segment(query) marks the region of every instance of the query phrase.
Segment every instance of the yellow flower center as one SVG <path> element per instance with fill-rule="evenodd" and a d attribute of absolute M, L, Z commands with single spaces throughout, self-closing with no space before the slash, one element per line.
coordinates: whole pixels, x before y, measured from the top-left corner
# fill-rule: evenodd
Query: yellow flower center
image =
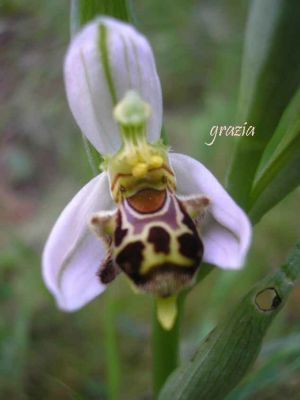
<path fill-rule="evenodd" d="M 122 146 L 116 154 L 106 160 L 111 183 L 111 190 L 114 200 L 118 202 L 123 198 L 131 195 L 142 186 L 144 187 L 150 184 L 154 188 L 161 189 L 162 182 L 165 188 L 168 181 L 165 176 L 170 168 L 167 155 L 167 148 L 159 141 L 155 143 L 148 143 L 146 135 L 147 131 L 147 121 L 150 117 L 151 111 L 150 105 L 143 101 L 139 95 L 134 91 L 130 91 L 125 94 L 123 99 L 117 104 L 113 111 L 114 118 L 118 122 L 122 139 Z"/>

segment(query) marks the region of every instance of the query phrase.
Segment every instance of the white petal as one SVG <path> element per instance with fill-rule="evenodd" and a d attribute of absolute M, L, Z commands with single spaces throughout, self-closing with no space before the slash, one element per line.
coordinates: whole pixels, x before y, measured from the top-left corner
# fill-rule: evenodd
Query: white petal
<path fill-rule="evenodd" d="M 106 287 L 100 283 L 96 273 L 105 255 L 105 250 L 101 241 L 88 229 L 88 221 L 91 214 L 96 211 L 112 209 L 112 200 L 110 196 L 107 174 L 103 173 L 93 179 L 80 190 L 63 211 L 54 226 L 47 241 L 43 254 L 43 275 L 46 285 L 56 298 L 59 307 L 67 311 L 75 310 L 81 307 L 102 292 Z"/>
<path fill-rule="evenodd" d="M 170 160 L 174 170 L 177 182 L 177 191 L 179 195 L 184 195 L 197 194 L 201 193 L 207 195 L 212 201 L 202 232 L 202 237 L 204 244 L 204 261 L 217 265 L 222 268 L 227 268 L 236 269 L 242 266 L 251 241 L 251 226 L 247 216 L 244 212 L 233 200 L 214 176 L 202 164 L 190 157 L 180 154 L 174 154 L 170 153 Z"/>
<path fill-rule="evenodd" d="M 119 130 L 112 113 L 114 105 L 121 100 L 126 92 L 131 89 L 136 90 L 144 100 L 150 104 L 152 111 L 148 126 L 148 137 L 150 142 L 159 139 L 162 121 L 162 99 L 160 82 L 157 73 L 153 53 L 149 43 L 135 28 L 128 24 L 108 17 L 100 17 L 85 26 L 75 37 L 70 46 L 66 56 L 64 70 L 66 90 L 70 107 L 75 119 L 82 131 L 99 152 L 103 154 L 116 152 L 119 148 L 121 143 Z M 104 61 L 106 56 L 108 61 Z M 107 77 L 111 75 L 111 80 Z"/>

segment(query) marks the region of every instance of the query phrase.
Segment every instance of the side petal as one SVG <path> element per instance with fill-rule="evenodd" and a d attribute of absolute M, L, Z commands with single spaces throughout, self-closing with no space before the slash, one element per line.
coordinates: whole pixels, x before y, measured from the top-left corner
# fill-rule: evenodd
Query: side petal
<path fill-rule="evenodd" d="M 208 214 L 204 221 L 202 232 L 202 237 L 204 244 L 204 261 L 214 264 L 222 268 L 236 269 L 242 266 L 250 244 L 251 238 L 251 226 L 248 218 L 242 209 L 237 205 L 210 171 L 197 161 L 190 157 L 180 154 L 170 153 L 169 155 L 172 166 L 174 170 L 177 182 L 177 191 L 179 195 L 186 195 L 202 193 L 209 197 L 211 201 L 211 205 L 208 210 Z"/>
<path fill-rule="evenodd" d="M 107 174 L 103 173 L 93 179 L 80 190 L 63 211 L 54 226 L 50 234 L 44 249 L 42 260 L 43 268 L 43 275 L 46 285 L 55 297 L 59 307 L 64 310 L 71 311 L 78 309 L 102 292 L 105 288 L 96 275 L 100 265 L 105 256 L 106 250 L 103 243 L 88 229 L 88 220 L 92 213 L 101 210 L 107 210 L 112 208 L 112 200 L 110 196 Z"/>
<path fill-rule="evenodd" d="M 124 96 L 127 91 L 131 89 L 137 91 L 142 98 L 151 105 L 152 112 L 148 124 L 148 138 L 150 142 L 159 139 L 162 122 L 162 98 L 160 81 L 156 69 L 153 53 L 149 43 L 135 28 L 128 24 L 108 17 L 100 17 L 85 26 L 75 37 L 71 43 L 66 56 L 64 68 L 65 83 L 68 101 L 73 115 L 81 130 L 100 153 L 104 154 L 117 152 L 121 143 L 118 126 L 113 117 L 113 108 Z"/>

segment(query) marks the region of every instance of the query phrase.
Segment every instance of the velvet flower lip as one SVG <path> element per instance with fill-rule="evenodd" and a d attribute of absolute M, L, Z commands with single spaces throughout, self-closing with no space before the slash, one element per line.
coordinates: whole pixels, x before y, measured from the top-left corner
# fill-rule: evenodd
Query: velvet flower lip
<path fill-rule="evenodd" d="M 138 292 L 154 294 L 158 300 L 158 318 L 166 329 L 171 329 L 176 315 L 175 298 L 179 291 L 193 284 L 202 262 L 208 262 L 224 269 L 237 269 L 243 266 L 251 238 L 251 227 L 246 215 L 204 165 L 188 156 L 172 152 L 162 143 L 160 136 L 162 125 L 162 100 L 161 87 L 152 50 L 146 38 L 130 25 L 107 17 L 100 17 L 83 27 L 71 43 L 65 59 L 64 71 L 66 91 L 70 108 L 77 123 L 85 136 L 104 158 L 103 171 L 84 186 L 64 209 L 54 226 L 47 241 L 43 255 L 43 274 L 45 282 L 61 309 L 68 311 L 79 309 L 98 295 L 122 272 Z"/>

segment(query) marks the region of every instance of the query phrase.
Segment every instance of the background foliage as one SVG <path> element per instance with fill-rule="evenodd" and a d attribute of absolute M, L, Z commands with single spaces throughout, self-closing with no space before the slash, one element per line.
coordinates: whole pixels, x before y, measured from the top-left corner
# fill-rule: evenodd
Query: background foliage
<path fill-rule="evenodd" d="M 0 248 L 0 397 L 15 399 L 105 399 L 107 392 L 105 369 L 105 342 L 111 335 L 105 328 L 106 306 L 112 296 L 116 302 L 115 316 L 120 354 L 122 399 L 151 399 L 150 362 L 151 299 L 146 296 L 136 297 L 122 279 L 118 279 L 103 296 L 75 314 L 65 314 L 57 310 L 52 298 L 43 285 L 40 272 L 40 254 L 50 229 L 65 204 L 91 175 L 79 132 L 68 109 L 63 88 L 62 62 L 69 39 L 69 3 L 56 0 L 46 2 L 17 0 L 5 1 L 1 0 L 0 41 L 1 63 L 0 77 L 1 131 L 0 158 Z M 235 120 L 247 7 L 248 1 L 188 1 L 183 8 L 180 0 L 141 2 L 135 0 L 134 7 L 138 27 L 149 37 L 155 51 L 164 94 L 165 124 L 172 147 L 195 157 L 207 165 L 223 183 L 237 137 L 219 137 L 211 148 L 205 145 L 212 125 L 233 125 Z M 259 278 L 283 262 L 292 243 L 296 242 L 299 231 L 299 206 L 300 190 L 289 196 L 257 225 L 247 268 L 239 272 L 223 272 L 216 270 L 189 295 L 183 327 L 182 356 L 187 359 L 201 339 Z M 299 330 L 300 288 L 293 292 L 288 304 L 268 332 L 263 349 L 254 368 L 231 399 L 280 399 L 284 396 L 296 400 L 300 389 L 300 351 Z"/>

